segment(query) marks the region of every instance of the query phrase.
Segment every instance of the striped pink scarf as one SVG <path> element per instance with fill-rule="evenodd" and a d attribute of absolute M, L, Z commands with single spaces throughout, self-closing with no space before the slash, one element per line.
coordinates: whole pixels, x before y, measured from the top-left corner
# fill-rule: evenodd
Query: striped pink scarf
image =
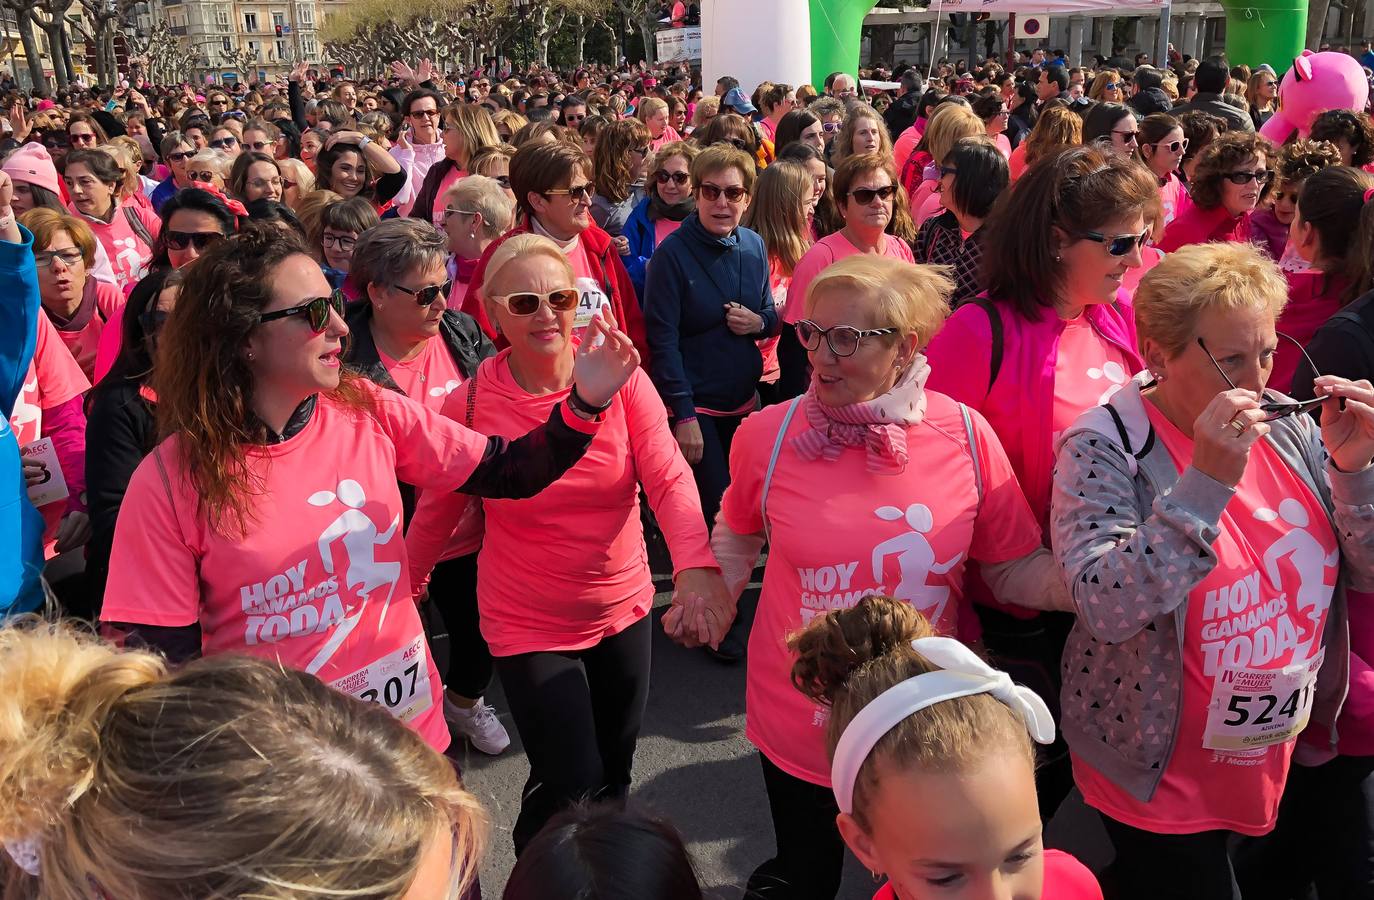
<path fill-rule="evenodd" d="M 816 399 L 814 384 L 803 401 L 805 415 L 810 428 L 793 438 L 790 443 L 804 460 L 822 459 L 837 460 L 845 447 L 864 447 L 867 452 L 867 470 L 876 474 L 899 474 L 904 471 L 908 460 L 906 427 L 922 422 L 926 406 L 924 386 L 931 370 L 923 355 L 918 354 L 907 371 L 887 393 L 872 400 L 839 407 L 825 406 Z"/>

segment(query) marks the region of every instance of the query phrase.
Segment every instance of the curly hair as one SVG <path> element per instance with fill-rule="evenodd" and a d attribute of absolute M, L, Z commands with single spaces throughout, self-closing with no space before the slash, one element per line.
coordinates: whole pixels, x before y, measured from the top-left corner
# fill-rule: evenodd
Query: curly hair
<path fill-rule="evenodd" d="M 1199 159 L 1191 186 L 1192 201 L 1202 209 L 1214 209 L 1222 204 L 1222 184 L 1226 175 L 1253 159 L 1258 159 L 1262 165 L 1275 157 L 1275 146 L 1263 136 L 1247 132 L 1228 132 L 1206 147 Z"/>
<path fill-rule="evenodd" d="M 1297 140 L 1280 148 L 1275 167 L 1279 186 L 1302 182 L 1324 168 L 1341 165 L 1340 151 L 1330 141 L 1306 140 Z"/>
<path fill-rule="evenodd" d="M 1343 109 L 1325 111 L 1317 116 L 1312 123 L 1309 138 L 1315 141 L 1326 140 L 1338 145 L 1342 139 L 1351 147 L 1352 155 L 1349 166 L 1362 167 L 1374 161 L 1374 125 L 1366 114 Z"/>
<path fill-rule="evenodd" d="M 593 157 L 594 187 L 598 195 L 614 203 L 620 203 L 631 195 L 631 182 L 636 165 L 643 162 L 644 157 L 635 154 L 643 149 L 646 153 L 651 140 L 648 129 L 640 119 L 623 119 L 612 123 L 602 130 L 596 143 Z"/>

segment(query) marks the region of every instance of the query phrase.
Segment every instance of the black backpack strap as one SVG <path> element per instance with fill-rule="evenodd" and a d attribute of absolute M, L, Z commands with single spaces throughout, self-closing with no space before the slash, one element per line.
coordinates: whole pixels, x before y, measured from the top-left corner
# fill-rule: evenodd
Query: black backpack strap
<path fill-rule="evenodd" d="M 971 301 L 981 308 L 988 316 L 990 324 L 991 336 L 988 389 L 990 392 L 997 379 L 1003 359 L 1004 349 L 1004 335 L 1002 318 L 994 303 L 988 298 L 984 296 L 978 296 Z"/>
<path fill-rule="evenodd" d="M 155 242 L 149 230 L 142 220 L 131 207 L 125 206 L 121 208 L 124 216 L 132 231 L 149 247 L 153 247 Z"/>
<path fill-rule="evenodd" d="M 1140 450 L 1133 450 L 1124 421 L 1115 407 L 1110 402 L 1102 405 L 1111 417 L 1117 430 L 1121 447 L 1129 454 L 1133 456 L 1138 460 L 1142 459 L 1151 451 L 1155 437 L 1154 429 L 1151 427 Z"/>

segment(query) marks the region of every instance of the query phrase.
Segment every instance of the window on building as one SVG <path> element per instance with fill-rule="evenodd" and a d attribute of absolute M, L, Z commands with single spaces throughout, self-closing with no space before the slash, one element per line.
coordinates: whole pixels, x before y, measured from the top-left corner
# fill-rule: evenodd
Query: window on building
<path fill-rule="evenodd" d="M 275 42 L 275 51 L 277 59 L 285 59 L 287 52 L 287 42 L 283 40 L 279 40 Z"/>
<path fill-rule="evenodd" d="M 304 26 L 309 26 L 313 25 L 314 17 L 313 18 L 314 10 L 312 6 L 297 6 L 297 19 L 300 24 Z"/>
<path fill-rule="evenodd" d="M 280 27 L 286 24 L 284 13 L 278 12 L 273 12 L 272 15 L 273 24 L 274 28 Z"/>
<path fill-rule="evenodd" d="M 246 32 L 253 33 L 258 31 L 258 23 L 257 14 L 252 12 L 244 13 L 244 21 L 245 25 L 244 29 Z"/>
<path fill-rule="evenodd" d="M 222 38 L 222 48 L 224 52 L 229 52 L 232 50 L 231 41 L 228 37 L 224 37 L 226 38 Z"/>

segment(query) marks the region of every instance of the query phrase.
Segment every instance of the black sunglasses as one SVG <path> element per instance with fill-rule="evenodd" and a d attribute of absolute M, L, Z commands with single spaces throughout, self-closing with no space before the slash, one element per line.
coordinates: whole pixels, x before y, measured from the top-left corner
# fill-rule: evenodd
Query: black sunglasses
<path fill-rule="evenodd" d="M 675 172 L 671 173 L 661 170 L 654 174 L 656 181 L 660 184 L 666 184 L 671 181 L 680 186 L 686 184 L 690 179 L 690 174 L 686 172 Z"/>
<path fill-rule="evenodd" d="M 1323 396 L 1308 400 L 1282 403 L 1278 402 L 1262 402 L 1260 408 L 1265 415 L 1264 422 L 1272 421 L 1316 408 L 1330 398 Z M 1297 339 L 1280 332 L 1275 332 L 1276 336 L 1288 341 L 1297 347 L 1310 367 L 1315 379 L 1322 376 L 1303 346 Z M 1237 387 L 1222 368 L 1206 346 L 1203 338 L 1198 337 L 1197 342 L 1229 387 L 1233 390 Z"/>
<path fill-rule="evenodd" d="M 736 203 L 743 199 L 749 192 L 741 186 L 732 186 L 724 188 L 710 183 L 703 182 L 697 187 L 703 198 L 709 202 L 713 202 L 719 199 L 722 194 L 732 203 Z"/>
<path fill-rule="evenodd" d="M 431 306 L 439 297 L 448 295 L 452 285 L 452 281 L 447 281 L 438 285 L 431 285 L 416 289 L 412 289 L 396 284 L 392 285 L 395 289 L 413 297 L 419 306 L 425 307 Z"/>
<path fill-rule="evenodd" d="M 895 195 L 897 189 L 895 185 L 888 185 L 880 188 L 860 188 L 849 191 L 849 196 L 862 205 L 870 205 L 876 199 L 887 201 Z"/>
<path fill-rule="evenodd" d="M 543 192 L 546 196 L 561 195 L 567 196 L 571 202 L 575 203 L 590 202 L 593 195 L 593 188 L 589 183 L 568 189 L 551 189 Z"/>
<path fill-rule="evenodd" d="M 193 245 L 197 251 L 202 251 L 222 239 L 224 235 L 219 232 L 190 232 L 169 230 L 165 232 L 167 247 L 183 252 L 189 245 Z"/>
<path fill-rule="evenodd" d="M 1244 171 L 1237 171 L 1224 174 L 1222 177 L 1234 184 L 1239 185 L 1244 185 L 1253 180 L 1262 186 L 1269 183 L 1275 174 L 1271 171 L 1266 170 L 1258 172 Z"/>
<path fill-rule="evenodd" d="M 342 317 L 344 313 L 345 299 L 343 292 L 335 289 L 328 297 L 316 297 L 296 306 L 276 311 L 259 314 L 258 321 L 262 323 L 304 314 L 308 319 L 311 329 L 318 334 L 324 332 L 327 327 L 331 310 Z"/>
<path fill-rule="evenodd" d="M 1146 229 L 1137 235 L 1122 235 L 1110 237 L 1095 231 L 1086 231 L 1076 232 L 1079 238 L 1089 240 L 1106 245 L 1107 252 L 1112 256 L 1117 257 L 1125 256 L 1137 247 L 1143 247 L 1150 234 L 1150 230 Z"/>

